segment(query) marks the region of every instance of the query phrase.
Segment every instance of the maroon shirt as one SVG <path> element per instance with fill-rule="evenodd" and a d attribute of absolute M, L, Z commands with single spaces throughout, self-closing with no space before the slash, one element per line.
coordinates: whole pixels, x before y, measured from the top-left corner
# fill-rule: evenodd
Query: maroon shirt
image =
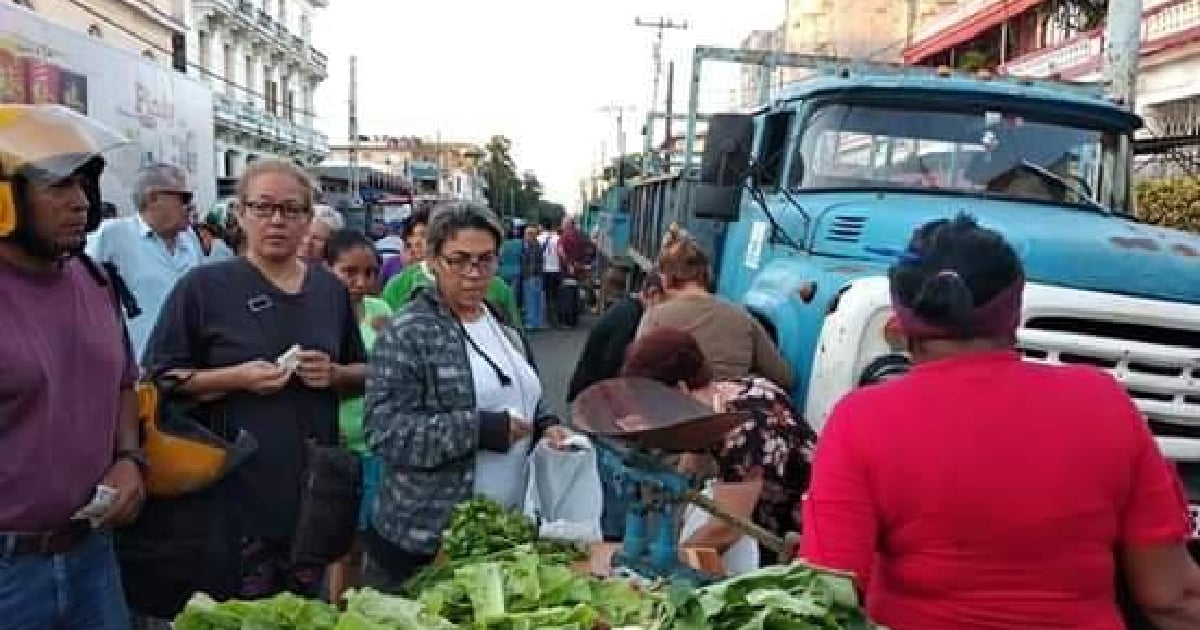
<path fill-rule="evenodd" d="M 112 464 L 119 420 L 120 392 L 135 385 L 138 370 L 127 347 L 109 288 L 100 286 L 79 260 L 71 259 L 58 271 L 37 275 L 0 262 L 0 454 L 0 532 L 47 530 L 65 526 L 73 514 L 91 500 L 95 487 Z"/>

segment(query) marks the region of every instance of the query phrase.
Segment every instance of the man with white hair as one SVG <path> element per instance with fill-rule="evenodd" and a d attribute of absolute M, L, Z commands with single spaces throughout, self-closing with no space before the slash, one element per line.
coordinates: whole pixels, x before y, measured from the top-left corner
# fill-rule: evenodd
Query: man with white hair
<path fill-rule="evenodd" d="M 99 262 L 113 264 L 135 297 L 141 310 L 137 316 L 126 320 L 135 356 L 140 359 L 164 302 L 180 277 L 203 261 L 203 252 L 198 239 L 189 227 L 193 193 L 183 170 L 170 164 L 155 164 L 143 168 L 137 175 L 133 187 L 133 202 L 138 211 L 135 215 L 105 221 L 88 239 L 86 250 L 90 257 Z"/>
<path fill-rule="evenodd" d="M 313 262 L 320 262 L 324 260 L 324 249 L 330 235 L 333 231 L 343 229 L 345 223 L 341 214 L 331 206 L 317 204 L 314 208 L 313 216 L 310 222 L 308 231 L 301 245 L 299 255 L 302 259 Z"/>

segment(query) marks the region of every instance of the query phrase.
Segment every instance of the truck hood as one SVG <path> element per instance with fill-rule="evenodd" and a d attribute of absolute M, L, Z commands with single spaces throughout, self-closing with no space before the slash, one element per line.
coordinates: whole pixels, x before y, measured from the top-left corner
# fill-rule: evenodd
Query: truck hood
<path fill-rule="evenodd" d="M 1109 216 L 1082 209 L 1009 201 L 924 194 L 880 192 L 806 194 L 801 202 L 814 221 L 813 250 L 819 254 L 882 262 L 886 256 L 870 251 L 880 249 L 904 250 L 913 231 L 927 222 L 969 212 L 981 225 L 1002 233 L 1022 258 L 1029 281 L 1065 287 L 1196 304 L 1200 304 L 1200 237 L 1183 232 L 1141 224 L 1120 216 Z"/>

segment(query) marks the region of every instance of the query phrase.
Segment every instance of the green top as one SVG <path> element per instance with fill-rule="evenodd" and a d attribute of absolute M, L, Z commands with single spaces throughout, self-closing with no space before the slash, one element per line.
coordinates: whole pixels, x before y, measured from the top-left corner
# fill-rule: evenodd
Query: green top
<path fill-rule="evenodd" d="M 400 274 L 392 278 L 386 285 L 381 296 L 395 312 L 399 312 L 411 299 L 416 289 L 433 285 L 434 278 L 425 261 L 405 268 Z M 494 276 L 489 282 L 486 293 L 486 300 L 495 307 L 501 309 L 508 324 L 519 330 L 522 326 L 521 315 L 512 290 L 505 281 Z"/>
<path fill-rule="evenodd" d="M 339 428 L 349 450 L 360 456 L 368 453 L 363 427 L 364 417 L 363 396 L 344 399 L 339 406 Z M 390 318 L 393 311 L 384 300 L 365 296 L 363 304 L 363 316 L 359 323 L 361 336 L 365 349 L 369 352 L 375 343 L 377 335 L 375 322 L 379 317 Z"/>

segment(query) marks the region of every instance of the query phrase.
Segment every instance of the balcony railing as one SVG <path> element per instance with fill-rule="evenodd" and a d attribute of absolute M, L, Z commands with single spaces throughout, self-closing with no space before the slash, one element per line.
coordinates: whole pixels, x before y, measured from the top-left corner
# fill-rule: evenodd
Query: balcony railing
<path fill-rule="evenodd" d="M 1060 45 L 1036 51 L 1013 60 L 1003 67 L 1004 72 L 1017 76 L 1042 77 L 1057 75 L 1065 79 L 1079 79 L 1095 72 L 1100 68 L 1104 43 L 1104 31 L 1100 28 L 1080 35 Z M 1163 0 L 1156 3 L 1143 15 L 1141 29 L 1141 53 L 1143 57 L 1183 43 L 1195 41 L 1200 35 L 1200 0 Z"/>
<path fill-rule="evenodd" d="M 930 19 L 915 32 L 913 42 L 921 42 L 933 38 L 943 31 L 953 27 L 958 24 L 970 20 L 974 16 L 995 5 L 1003 4 L 1009 0 L 971 0 L 958 4 L 954 9 L 940 13 Z"/>
<path fill-rule="evenodd" d="M 1057 46 L 1044 49 L 1018 58 L 1003 66 L 1004 72 L 1009 75 L 1033 78 L 1042 78 L 1056 76 L 1066 79 L 1078 78 L 1098 69 L 1103 49 L 1103 36 L 1101 31 L 1094 31 L 1080 36 Z"/>
<path fill-rule="evenodd" d="M 324 156 L 328 151 L 328 140 L 326 136 L 302 123 L 293 121 L 262 108 L 254 98 L 244 90 L 238 89 L 232 96 L 224 94 L 214 94 L 214 118 L 217 126 L 232 130 L 274 145 L 281 152 L 306 152 Z"/>

